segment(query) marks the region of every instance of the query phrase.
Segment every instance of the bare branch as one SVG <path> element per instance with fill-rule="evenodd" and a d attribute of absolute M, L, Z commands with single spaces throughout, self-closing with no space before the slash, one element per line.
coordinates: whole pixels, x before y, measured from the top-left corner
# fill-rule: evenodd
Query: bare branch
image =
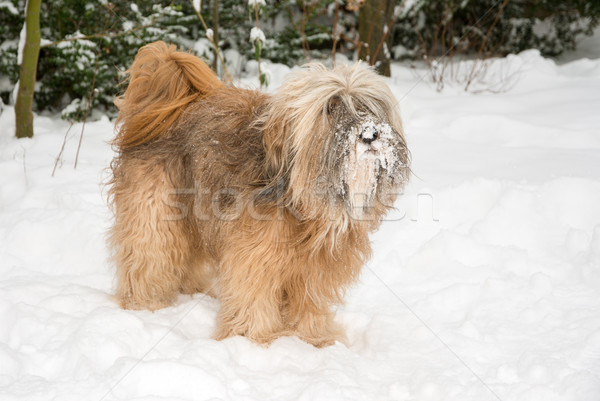
<path fill-rule="evenodd" d="M 333 37 L 332 56 L 331 54 L 332 60 L 332 67 L 335 67 L 336 63 L 336 49 L 338 41 L 337 28 L 339 17 L 339 1 L 335 0 L 335 10 L 333 26 Z"/>
<path fill-rule="evenodd" d="M 227 82 L 233 80 L 227 68 L 223 58 L 219 50 L 217 45 L 214 41 L 214 38 L 210 37 L 212 38 L 208 38 L 214 50 L 216 55 L 221 63 L 223 67 Z M 193 0 L 190 0 L 190 2 L 197 16 L 198 16 L 205 31 L 209 31 L 207 25 L 200 11 L 196 9 L 194 5 Z"/>
<path fill-rule="evenodd" d="M 98 69 L 98 61 L 99 57 L 96 54 L 96 63 L 92 83 L 90 94 L 88 100 L 88 104 L 84 116 L 83 121 L 82 128 L 77 149 L 76 154 L 74 165 L 74 169 L 76 169 L 78 162 L 78 158 L 82 142 L 83 135 L 85 126 L 89 112 L 91 108 L 92 101 L 95 91 L 95 85 Z"/>

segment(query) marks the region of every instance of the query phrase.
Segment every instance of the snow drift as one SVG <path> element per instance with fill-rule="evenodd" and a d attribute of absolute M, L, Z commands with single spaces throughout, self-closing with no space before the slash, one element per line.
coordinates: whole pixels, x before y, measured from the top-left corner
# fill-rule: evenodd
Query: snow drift
<path fill-rule="evenodd" d="M 373 237 L 374 257 L 364 269 L 360 281 L 347 295 L 347 303 L 337 311 L 337 319 L 346 327 L 350 343 L 318 350 L 296 338 L 281 338 L 267 349 L 239 337 L 217 342 L 211 339 L 218 303 L 207 295 L 180 296 L 176 305 L 156 312 L 120 310 L 112 297 L 114 267 L 108 264 L 104 236 L 111 218 L 101 184 L 113 155 L 108 142 L 113 136 L 113 126 L 106 118 L 86 125 L 77 171 L 72 168 L 81 124 L 71 129 L 63 157 L 54 177 L 50 175 L 69 123 L 38 115 L 33 139 L 14 140 L 14 109 L 6 106 L 0 118 L 0 400 L 397 400 L 552 400 L 595 401 L 600 396 L 600 102 L 600 60 L 581 59 L 560 66 L 532 51 L 509 57 L 490 69 L 513 67 L 517 78 L 507 92 L 470 94 L 450 87 L 441 95 L 419 77 L 427 73 L 395 65 L 389 83 L 400 102 L 415 175 L 395 211 Z M 280 82 L 285 68 L 275 65 L 273 82 Z"/>

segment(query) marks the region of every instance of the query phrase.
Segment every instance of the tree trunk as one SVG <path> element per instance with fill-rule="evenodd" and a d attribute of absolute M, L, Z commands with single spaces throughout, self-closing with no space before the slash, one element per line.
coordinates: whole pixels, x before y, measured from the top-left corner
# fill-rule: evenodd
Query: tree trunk
<path fill-rule="evenodd" d="M 215 45 L 218 50 L 219 42 L 219 4 L 218 0 L 212 0 L 212 20 L 213 38 Z M 218 56 L 215 54 L 213 61 L 213 69 L 219 76 L 219 69 L 218 71 L 219 63 Z"/>
<path fill-rule="evenodd" d="M 394 0 L 366 0 L 359 10 L 359 37 L 361 44 L 359 50 L 359 59 L 367 61 L 371 65 L 375 65 L 378 73 L 387 76 L 391 75 L 390 67 L 389 50 L 391 34 L 385 35 L 384 33 L 387 29 L 391 19 L 393 18 L 394 4 Z"/>
<path fill-rule="evenodd" d="M 16 136 L 20 138 L 33 136 L 33 114 L 32 109 L 34 90 L 40 45 L 40 16 L 41 0 L 28 0 L 26 14 L 26 33 L 22 59 L 19 69 L 19 88 L 15 105 L 16 129 Z"/>

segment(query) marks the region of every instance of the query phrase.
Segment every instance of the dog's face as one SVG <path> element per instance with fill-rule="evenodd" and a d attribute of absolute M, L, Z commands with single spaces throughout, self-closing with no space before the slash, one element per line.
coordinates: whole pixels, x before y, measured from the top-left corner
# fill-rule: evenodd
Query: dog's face
<path fill-rule="evenodd" d="M 361 217 L 371 207 L 376 200 L 387 202 L 389 197 L 395 195 L 394 191 L 399 190 L 408 178 L 408 152 L 401 131 L 393 126 L 383 113 L 368 110 L 368 108 L 359 106 L 357 110 L 352 110 L 342 103 L 335 106 L 332 113 L 331 138 L 331 144 L 323 149 L 323 160 L 328 169 L 327 182 L 330 193 L 343 200 L 354 217 Z"/>
<path fill-rule="evenodd" d="M 319 65 L 310 65 L 307 69 L 295 72 L 273 97 L 271 113 L 279 128 L 265 131 L 265 145 L 271 169 L 284 174 L 292 200 L 302 204 L 309 213 L 340 205 L 354 217 L 364 217 L 376 202 L 391 203 L 408 179 L 409 171 L 409 154 L 403 135 L 394 97 L 382 78 L 365 66 L 340 67 L 330 71 Z"/>

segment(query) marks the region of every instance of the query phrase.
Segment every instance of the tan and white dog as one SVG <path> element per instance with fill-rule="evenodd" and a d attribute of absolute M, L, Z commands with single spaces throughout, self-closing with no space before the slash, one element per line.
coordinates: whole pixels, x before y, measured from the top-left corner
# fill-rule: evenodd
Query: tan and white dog
<path fill-rule="evenodd" d="M 122 308 L 153 310 L 171 305 L 179 293 L 207 292 L 221 300 L 215 337 L 219 339 L 241 334 L 258 343 L 268 343 L 281 335 L 295 335 L 316 346 L 324 346 L 344 338 L 343 331 L 334 324 L 331 307 L 340 302 L 345 288 L 357 279 L 360 269 L 370 254 L 369 232 L 376 229 L 409 178 L 409 156 L 395 100 L 385 81 L 369 68 L 360 64 L 329 69 L 314 63 L 292 73 L 273 95 L 223 84 L 199 58 L 158 41 L 141 48 L 130 70 L 127 91 L 115 101 L 120 110 L 114 144 L 119 152 L 111 164 L 113 174 L 109 194 L 116 218 L 109 237 L 118 276 L 117 295 Z"/>

